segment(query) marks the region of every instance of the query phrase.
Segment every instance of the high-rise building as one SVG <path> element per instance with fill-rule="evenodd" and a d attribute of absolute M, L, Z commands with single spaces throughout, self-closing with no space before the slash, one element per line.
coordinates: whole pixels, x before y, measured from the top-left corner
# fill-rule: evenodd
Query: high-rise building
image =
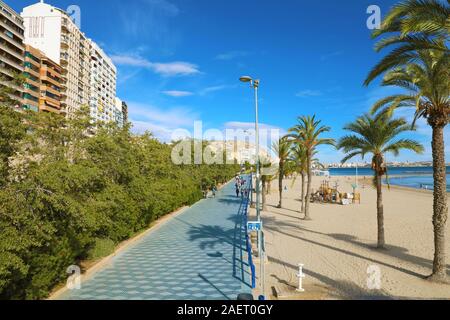
<path fill-rule="evenodd" d="M 18 13 L 17 13 L 2 1 L 0 0 L 0 85 L 9 85 L 13 90 L 12 94 L 14 99 L 20 103 L 22 94 L 22 88 L 11 83 L 16 74 L 21 74 L 24 69 L 24 31 L 23 20 Z"/>
<path fill-rule="evenodd" d="M 126 102 L 124 101 L 122 101 L 122 107 L 123 119 L 124 123 L 127 123 L 129 121 L 128 114 L 128 106 Z"/>
<path fill-rule="evenodd" d="M 43 54 L 58 65 L 62 66 L 62 72 L 61 108 L 71 117 L 82 105 L 89 106 L 90 62 L 89 41 L 65 11 L 41 2 L 24 8 L 21 14 L 24 20 L 25 32 L 25 43 L 43 52 Z"/>
<path fill-rule="evenodd" d="M 28 109 L 36 111 L 59 113 L 61 113 L 61 103 L 62 77 L 61 75 L 62 69 L 59 65 L 47 57 L 39 50 L 34 48 L 29 45 L 26 45 L 25 58 L 25 68 L 24 75 L 26 76 L 26 80 L 24 92 L 24 109 Z"/>
<path fill-rule="evenodd" d="M 95 42 L 89 39 L 90 55 L 90 77 L 90 99 L 89 103 L 91 116 L 94 121 L 110 122 L 115 121 L 122 126 L 123 120 L 121 116 L 119 120 L 117 116 L 116 93 L 116 88 L 117 70 L 112 61 Z"/>
<path fill-rule="evenodd" d="M 115 102 L 115 121 L 119 126 L 123 126 L 125 122 L 124 120 L 123 105 L 123 101 L 120 99 L 116 97 Z"/>
<path fill-rule="evenodd" d="M 41 65 L 40 54 L 39 50 L 33 48 L 26 44 L 25 50 L 24 73 L 26 80 L 24 85 L 23 94 L 23 108 L 27 110 L 38 111 L 39 109 L 40 85 L 40 73 Z"/>

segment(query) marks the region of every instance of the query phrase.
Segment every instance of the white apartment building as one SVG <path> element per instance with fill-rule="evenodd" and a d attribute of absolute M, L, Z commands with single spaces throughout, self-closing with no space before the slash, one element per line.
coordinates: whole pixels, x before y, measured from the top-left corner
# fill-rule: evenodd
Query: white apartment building
<path fill-rule="evenodd" d="M 13 88 L 12 98 L 18 102 L 18 107 L 21 102 L 21 100 L 23 89 L 11 83 L 11 81 L 16 74 L 21 74 L 24 70 L 24 50 L 25 50 L 23 42 L 24 38 L 24 34 L 23 19 L 12 9 L 4 2 L 0 0 L 0 85 L 6 85 Z"/>
<path fill-rule="evenodd" d="M 44 3 L 43 1 L 24 8 L 21 14 L 24 20 L 25 32 L 25 43 L 40 50 L 49 58 L 59 64 L 62 68 L 62 87 L 61 108 L 70 116 L 83 105 L 89 105 L 90 83 L 90 45 L 88 40 L 65 11 Z"/>
<path fill-rule="evenodd" d="M 95 42 L 89 39 L 90 57 L 90 86 L 89 103 L 91 116 L 94 121 L 110 122 L 114 121 L 121 125 L 123 124 L 123 120 L 117 121 L 116 90 L 117 70 L 112 61 Z M 120 110 L 122 109 L 120 105 Z"/>

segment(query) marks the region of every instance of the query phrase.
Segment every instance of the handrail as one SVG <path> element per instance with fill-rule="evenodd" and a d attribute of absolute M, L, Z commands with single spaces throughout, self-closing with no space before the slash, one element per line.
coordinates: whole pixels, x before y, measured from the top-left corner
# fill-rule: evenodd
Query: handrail
<path fill-rule="evenodd" d="M 252 187 L 252 176 L 250 173 L 250 180 L 248 184 L 247 182 L 247 188 L 250 188 L 250 192 L 247 196 L 245 200 L 246 200 L 246 203 L 244 211 L 244 225 L 246 237 L 246 244 L 248 257 L 248 261 L 251 271 L 251 275 L 252 289 L 256 289 L 256 270 L 255 266 L 253 262 L 252 251 L 251 243 L 247 227 L 248 218 L 249 200 L 250 195 L 252 191 L 251 189 Z"/>

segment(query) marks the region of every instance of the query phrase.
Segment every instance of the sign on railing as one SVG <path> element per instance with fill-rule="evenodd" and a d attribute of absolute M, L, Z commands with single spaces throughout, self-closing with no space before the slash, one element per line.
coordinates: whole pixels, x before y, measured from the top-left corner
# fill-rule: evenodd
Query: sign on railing
<path fill-rule="evenodd" d="M 247 222 L 247 228 L 248 232 L 261 231 L 262 229 L 262 222 L 260 221 L 251 221 Z"/>

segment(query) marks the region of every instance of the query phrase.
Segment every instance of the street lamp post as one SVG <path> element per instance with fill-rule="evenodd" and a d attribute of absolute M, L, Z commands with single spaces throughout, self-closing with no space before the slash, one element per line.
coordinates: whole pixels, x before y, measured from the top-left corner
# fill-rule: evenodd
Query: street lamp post
<path fill-rule="evenodd" d="M 255 80 L 248 76 L 244 76 L 240 78 L 240 81 L 246 83 L 250 83 L 250 87 L 254 89 L 255 99 L 255 116 L 256 154 L 256 205 L 257 221 L 262 222 L 261 217 L 260 196 L 261 198 L 260 185 L 261 178 L 260 171 L 260 163 L 259 140 L 259 123 L 258 100 L 258 91 L 260 80 Z M 261 228 L 258 232 L 258 254 L 260 261 L 260 278 L 262 293 L 263 298 L 265 294 L 264 263 L 263 240 L 263 227 L 261 222 Z"/>
<path fill-rule="evenodd" d="M 257 218 L 259 222 L 261 217 L 260 214 L 260 166 L 259 143 L 259 123 L 258 100 L 258 91 L 260 80 L 254 80 L 250 77 L 246 76 L 240 77 L 240 81 L 245 82 L 249 82 L 252 89 L 254 89 L 255 95 L 255 133 L 256 139 L 255 137 L 256 151 L 256 202 Z"/>

